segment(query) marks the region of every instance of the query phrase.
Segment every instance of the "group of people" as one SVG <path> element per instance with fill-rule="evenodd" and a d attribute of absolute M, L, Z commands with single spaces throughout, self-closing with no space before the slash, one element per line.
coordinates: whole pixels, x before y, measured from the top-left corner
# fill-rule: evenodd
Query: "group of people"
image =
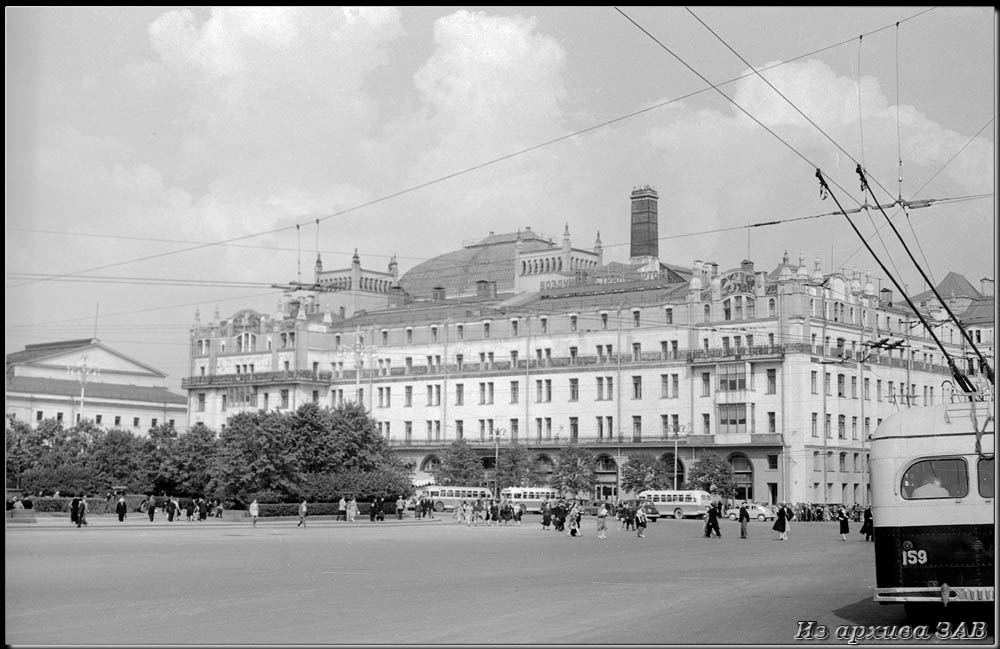
<path fill-rule="evenodd" d="M 520 504 L 512 500 L 506 499 L 499 500 L 493 499 L 488 500 L 479 498 L 472 502 L 464 501 L 454 508 L 454 518 L 460 523 L 475 527 L 481 522 L 486 526 L 520 526 L 524 509 Z"/>
<path fill-rule="evenodd" d="M 158 506 L 156 496 L 150 495 L 146 502 L 146 513 L 150 522 L 154 522 L 157 508 L 165 513 L 169 522 L 180 519 L 182 512 L 186 517 L 188 522 L 195 520 L 206 520 L 210 516 L 221 517 L 223 509 L 221 501 L 217 499 L 210 502 L 206 498 L 189 499 L 183 507 L 177 498 L 169 496 Z M 124 497 L 120 498 L 115 510 L 119 515 L 119 521 L 124 521 L 125 517 L 121 510 L 127 514 L 127 507 Z"/>

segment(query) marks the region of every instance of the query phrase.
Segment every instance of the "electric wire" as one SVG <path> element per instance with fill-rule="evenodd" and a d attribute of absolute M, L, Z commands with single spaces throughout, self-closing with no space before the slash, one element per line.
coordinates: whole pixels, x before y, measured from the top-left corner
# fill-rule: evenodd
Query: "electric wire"
<path fill-rule="evenodd" d="M 466 168 L 374 199 L 315 219 L 317 222 L 345 215 L 419 190 L 499 163 L 537 150 L 649 112 L 707 91 L 710 88 L 703 88 L 694 92 L 581 129 Z M 217 246 L 290 230 L 294 226 L 290 225 L 265 231 L 210 242 L 189 247 L 69 272 L 63 275 L 91 272 L 198 250 L 213 246 Z M 775 67 L 851 42 L 852 38 L 770 66 Z M 719 92 L 718 86 L 739 81 L 748 73 L 713 86 L 705 79 L 711 87 Z M 934 8 L 916 13 L 903 21 L 912 20 Z M 872 34 L 880 32 L 893 26 L 888 25 L 867 33 Z M 34 281 L 14 285 L 6 288 L 16 288 L 34 283 Z"/>

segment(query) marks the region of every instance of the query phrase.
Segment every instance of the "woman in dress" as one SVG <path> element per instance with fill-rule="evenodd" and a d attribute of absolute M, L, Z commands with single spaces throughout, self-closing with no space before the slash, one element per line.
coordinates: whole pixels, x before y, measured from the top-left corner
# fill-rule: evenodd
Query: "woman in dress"
<path fill-rule="evenodd" d="M 772 528 L 775 531 L 779 532 L 779 540 L 787 540 L 787 511 L 783 503 L 778 509 L 776 513 L 776 518 Z"/>
<path fill-rule="evenodd" d="M 551 524 L 552 520 L 552 511 L 549 503 L 546 499 L 542 504 L 541 509 L 542 521 L 541 519 L 542 530 L 548 530 Z"/>
<path fill-rule="evenodd" d="M 839 531 L 843 542 L 847 542 L 847 537 L 849 533 L 849 518 L 846 510 L 844 507 L 840 507 L 837 514 L 837 519 L 839 523 Z"/>

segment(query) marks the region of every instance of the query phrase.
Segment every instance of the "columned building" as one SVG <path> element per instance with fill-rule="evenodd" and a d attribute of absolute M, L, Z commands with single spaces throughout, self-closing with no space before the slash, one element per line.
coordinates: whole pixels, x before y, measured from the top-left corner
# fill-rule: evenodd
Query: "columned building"
<path fill-rule="evenodd" d="M 95 338 L 27 345 L 23 351 L 7 355 L 5 361 L 5 413 L 34 426 L 46 419 L 54 419 L 69 428 L 82 420 L 92 421 L 101 428 L 120 428 L 144 435 L 151 428 L 161 425 L 180 426 L 187 422 L 186 397 L 167 390 L 165 373 L 108 347 Z"/>
<path fill-rule="evenodd" d="M 401 277 L 384 306 L 334 318 L 308 306 L 318 295 L 288 296 L 288 307 L 270 317 L 248 311 L 192 329 L 192 377 L 185 381 L 192 419 L 219 429 L 232 412 L 247 408 L 292 409 L 307 400 L 331 407 L 352 399 L 365 405 L 398 455 L 414 469 L 414 484 L 429 483 L 444 449 L 459 438 L 481 451 L 484 483 L 490 483 L 496 449 L 511 444 L 525 445 L 543 472 L 569 443 L 583 446 L 596 454 L 599 479 L 595 497 L 619 497 L 620 469 L 630 456 L 647 452 L 676 466 L 676 484 L 683 486 L 694 461 L 711 452 L 731 463 L 738 498 L 762 502 L 867 503 L 867 438 L 883 418 L 901 409 L 950 399 L 950 375 L 945 359 L 904 302 L 874 288 L 870 275 L 821 272 L 818 259 L 810 269 L 801 253 L 796 264 L 787 257 L 761 271 L 749 260 L 727 271 L 700 259 L 684 267 L 661 262 L 655 245 L 634 246 L 629 262 L 603 264 L 599 235 L 593 251 L 573 249 L 567 226 L 561 246 L 528 230 L 494 235 L 421 264 Z M 644 186 L 632 193 L 633 236 L 656 237 L 648 218 L 655 210 L 656 191 Z M 953 324 L 942 320 L 934 331 L 961 360 L 964 339 Z M 977 312 L 979 327 L 992 344 L 992 322 Z"/>

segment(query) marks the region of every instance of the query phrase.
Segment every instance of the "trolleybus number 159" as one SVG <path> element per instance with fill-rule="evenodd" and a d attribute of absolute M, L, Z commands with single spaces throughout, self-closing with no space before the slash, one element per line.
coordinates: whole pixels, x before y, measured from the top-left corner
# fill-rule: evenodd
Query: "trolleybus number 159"
<path fill-rule="evenodd" d="M 927 552 L 924 550 L 902 550 L 902 566 L 913 565 L 922 565 L 927 563 Z"/>

